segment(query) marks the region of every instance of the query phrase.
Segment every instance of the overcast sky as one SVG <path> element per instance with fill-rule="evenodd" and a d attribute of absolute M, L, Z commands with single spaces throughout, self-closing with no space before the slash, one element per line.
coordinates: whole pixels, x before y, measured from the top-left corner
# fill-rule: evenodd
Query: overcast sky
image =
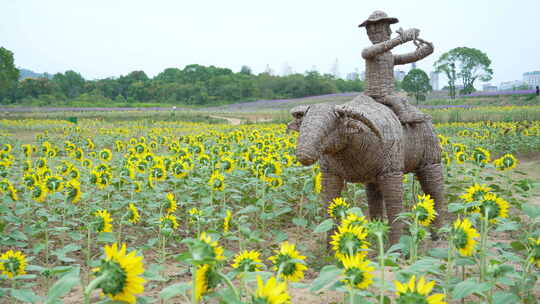
<path fill-rule="evenodd" d="M 420 37 L 435 44 L 435 53 L 417 64 L 429 74 L 433 63 L 442 53 L 459 46 L 478 48 L 489 55 L 495 73 L 492 83 L 521 79 L 524 72 L 540 69 L 540 0 L 408 0 L 357 0 L 353 1 L 279 0 L 178 1 L 106 0 L 81 1 L 71 0 L 1 0 L 0 19 L 0 45 L 14 52 L 16 66 L 36 71 L 54 73 L 72 69 L 91 79 L 122 75 L 134 70 L 144 70 L 151 78 L 167 67 L 183 68 L 187 64 L 213 65 L 239 71 L 242 65 L 249 65 L 255 73 L 263 72 L 267 64 L 278 73 L 282 72 L 284 64 L 288 63 L 295 72 L 303 72 L 315 66 L 322 73 L 329 72 L 334 61 L 338 59 L 340 74 L 344 76 L 355 69 L 364 70 L 364 63 L 360 55 L 362 49 L 370 44 L 364 29 L 356 27 L 375 10 L 380 9 L 400 20 L 392 29 L 416 27 L 420 29 Z M 398 47 L 392 52 L 397 53 L 413 50 L 413 45 Z"/>

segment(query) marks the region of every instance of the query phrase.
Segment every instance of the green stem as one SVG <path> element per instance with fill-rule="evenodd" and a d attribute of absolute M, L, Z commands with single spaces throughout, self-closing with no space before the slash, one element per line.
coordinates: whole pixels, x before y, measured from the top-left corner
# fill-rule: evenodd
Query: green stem
<path fill-rule="evenodd" d="M 240 301 L 240 299 L 238 291 L 235 286 L 234 286 L 229 278 L 225 275 L 219 271 L 218 270 L 218 275 L 223 279 L 228 287 L 232 289 L 234 293 L 237 300 Z"/>
<path fill-rule="evenodd" d="M 380 232 L 376 234 L 379 248 L 379 265 L 381 273 L 381 288 L 379 298 L 379 304 L 384 304 L 385 279 L 384 255 L 384 247 L 383 236 Z"/>
<path fill-rule="evenodd" d="M 87 226 L 87 241 L 86 260 L 86 265 L 88 268 L 86 276 L 86 282 L 89 283 L 90 279 L 90 272 L 91 272 L 90 268 L 91 250 L 91 227 L 89 226 Z"/>
<path fill-rule="evenodd" d="M 450 237 L 448 243 L 448 260 L 446 272 L 445 287 L 445 294 L 447 298 L 449 297 L 450 287 L 450 279 L 452 275 L 453 266 L 454 252 L 452 237 Z"/>
<path fill-rule="evenodd" d="M 192 268 L 192 286 L 191 303 L 193 304 L 197 304 L 198 302 L 196 295 L 196 272 L 197 268 L 198 267 L 194 266 Z"/>
<path fill-rule="evenodd" d="M 355 292 L 354 287 L 350 286 L 349 289 L 349 302 L 350 304 L 354 304 L 354 300 Z"/>
<path fill-rule="evenodd" d="M 106 279 L 107 279 L 107 274 L 105 273 L 103 274 L 88 284 L 84 291 L 84 302 L 85 304 L 89 304 L 90 302 L 90 295 L 93 289 L 94 290 L 102 282 Z"/>
<path fill-rule="evenodd" d="M 480 280 L 482 283 L 486 281 L 487 267 L 487 237 L 489 226 L 488 212 L 488 208 L 486 208 L 484 214 L 484 216 L 481 223 L 481 239 L 480 262 Z"/>

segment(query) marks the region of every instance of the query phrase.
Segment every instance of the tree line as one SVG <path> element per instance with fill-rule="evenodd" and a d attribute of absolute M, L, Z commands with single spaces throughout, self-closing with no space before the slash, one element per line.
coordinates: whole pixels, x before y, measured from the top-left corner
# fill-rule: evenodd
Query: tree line
<path fill-rule="evenodd" d="M 67 104 L 71 101 L 103 104 L 110 103 L 127 103 L 144 102 L 195 105 L 201 105 L 262 99 L 293 98 L 342 92 L 361 92 L 364 86 L 360 80 L 343 80 L 328 74 L 321 74 L 316 71 L 309 71 L 303 74 L 294 74 L 286 76 L 275 76 L 268 73 L 252 74 L 250 67 L 244 66 L 238 73 L 226 68 L 193 64 L 180 69 L 176 68 L 168 68 L 152 78 L 148 77 L 144 71 L 135 71 L 119 77 L 94 80 L 87 80 L 74 70 L 56 74 L 51 77 L 18 79 L 18 72 L 13 66 L 8 75 L 6 67 L 0 75 L 0 103 L 5 104 L 25 104 L 42 105 Z M 13 65 L 12 53 L 3 48 L 0 58 L 11 57 L 11 65 Z"/>

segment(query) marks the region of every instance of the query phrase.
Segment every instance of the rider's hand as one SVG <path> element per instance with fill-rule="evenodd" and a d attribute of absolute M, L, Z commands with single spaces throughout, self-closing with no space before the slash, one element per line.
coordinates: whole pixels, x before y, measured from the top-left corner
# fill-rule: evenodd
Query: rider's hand
<path fill-rule="evenodd" d="M 411 41 L 416 39 L 419 35 L 420 30 L 415 28 L 404 30 L 400 28 L 397 32 L 399 35 L 402 41 L 405 42 Z"/>

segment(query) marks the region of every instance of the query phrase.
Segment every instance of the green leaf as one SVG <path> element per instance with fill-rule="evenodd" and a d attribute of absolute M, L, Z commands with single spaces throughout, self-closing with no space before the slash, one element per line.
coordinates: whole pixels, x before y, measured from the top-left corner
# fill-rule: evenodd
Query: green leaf
<path fill-rule="evenodd" d="M 519 297 L 512 293 L 499 291 L 493 294 L 493 304 L 499 304 L 518 303 L 519 301 Z"/>
<path fill-rule="evenodd" d="M 308 223 L 306 219 L 302 218 L 301 218 L 296 217 L 292 219 L 292 222 L 296 225 L 302 227 L 306 227 Z"/>
<path fill-rule="evenodd" d="M 343 271 L 334 265 L 327 265 L 322 268 L 318 277 L 312 282 L 311 286 L 310 291 L 317 292 L 330 285 L 339 279 L 342 272 Z"/>
<path fill-rule="evenodd" d="M 314 233 L 321 233 L 329 231 L 333 227 L 334 223 L 332 219 L 327 219 L 321 223 L 314 229 Z"/>
<path fill-rule="evenodd" d="M 358 207 L 352 207 L 347 210 L 347 213 L 350 213 L 355 214 L 355 215 L 360 217 L 365 216 L 363 213 L 362 209 Z"/>
<path fill-rule="evenodd" d="M 526 249 L 526 246 L 521 242 L 518 241 L 514 241 L 510 243 L 510 246 L 516 251 L 521 251 Z"/>
<path fill-rule="evenodd" d="M 26 289 L 12 289 L 11 292 L 11 296 L 18 300 L 23 301 L 21 302 L 37 303 L 43 300 L 43 299 L 35 294 L 32 290 Z"/>
<path fill-rule="evenodd" d="M 522 207 L 523 212 L 532 220 L 533 220 L 540 216 L 540 207 L 530 204 L 523 204 Z"/>
<path fill-rule="evenodd" d="M 406 270 L 414 273 L 423 273 L 427 272 L 438 273 L 440 272 L 439 268 L 442 263 L 441 260 L 429 257 L 425 257 L 420 260 L 419 260 L 412 265 L 407 268 Z"/>
<path fill-rule="evenodd" d="M 78 267 L 76 270 L 71 271 L 58 280 L 49 290 L 48 292 L 46 304 L 56 303 L 58 299 L 65 295 L 74 287 L 80 284 L 79 271 Z"/>
<path fill-rule="evenodd" d="M 519 223 L 512 221 L 506 221 L 506 222 L 499 224 L 495 230 L 497 232 L 511 231 L 515 231 L 519 229 L 520 227 Z"/>
<path fill-rule="evenodd" d="M 161 276 L 160 273 L 163 268 L 161 265 L 153 263 L 146 269 L 143 275 L 144 278 L 149 281 L 159 281 L 163 282 L 167 280 Z"/>
<path fill-rule="evenodd" d="M 478 283 L 476 280 L 472 279 L 468 279 L 457 284 L 454 289 L 452 293 L 452 298 L 455 300 L 459 300 L 474 293 L 482 293 L 490 289 L 490 288 L 489 284 L 485 283 Z"/>
<path fill-rule="evenodd" d="M 171 285 L 163 289 L 160 293 L 160 298 L 166 300 L 179 295 L 185 295 L 187 290 L 191 289 L 191 284 L 184 282 L 183 283 L 179 283 Z"/>
<path fill-rule="evenodd" d="M 250 205 L 238 211 L 236 214 L 237 215 L 250 213 L 257 212 L 261 209 L 260 208 L 254 205 Z"/>
<path fill-rule="evenodd" d="M 97 241 L 99 242 L 108 243 L 112 243 L 116 242 L 115 236 L 113 233 L 109 232 L 100 232 L 97 237 Z"/>
<path fill-rule="evenodd" d="M 10 232 L 9 236 L 14 239 L 17 240 L 26 241 L 27 239 L 26 235 L 22 232 L 18 230 L 13 230 L 15 231 Z"/>

